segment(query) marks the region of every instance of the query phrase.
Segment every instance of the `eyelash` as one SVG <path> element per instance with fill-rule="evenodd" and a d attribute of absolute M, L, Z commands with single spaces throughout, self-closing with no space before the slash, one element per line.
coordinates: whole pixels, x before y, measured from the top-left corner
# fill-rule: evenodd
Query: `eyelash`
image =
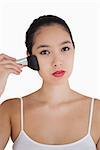
<path fill-rule="evenodd" d="M 70 48 L 68 47 L 61 48 L 64 50 L 67 48 L 67 51 L 64 52 L 66 52 L 70 50 Z M 49 50 L 44 50 L 39 53 L 42 55 L 46 55 L 41 53 L 44 52 L 48 51 Z M 50 53 L 50 52 L 49 51 L 49 53 Z"/>

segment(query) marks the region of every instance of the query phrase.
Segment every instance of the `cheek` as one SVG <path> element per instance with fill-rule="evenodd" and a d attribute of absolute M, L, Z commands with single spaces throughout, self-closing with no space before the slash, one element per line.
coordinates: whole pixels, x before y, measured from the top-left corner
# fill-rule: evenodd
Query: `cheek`
<path fill-rule="evenodd" d="M 40 70 L 47 70 L 45 69 L 49 68 L 50 62 L 48 62 L 48 60 L 44 58 L 40 59 L 42 58 L 38 58 L 39 66 L 40 66 Z"/>
<path fill-rule="evenodd" d="M 68 55 L 67 56 L 64 63 L 65 65 L 66 70 L 70 73 L 72 71 L 74 59 L 74 53 L 71 53 Z"/>
<path fill-rule="evenodd" d="M 68 58 L 67 65 L 69 72 L 70 74 L 72 72 L 74 60 L 74 55 L 72 55 Z"/>
<path fill-rule="evenodd" d="M 50 77 L 49 76 L 50 72 L 48 68 L 46 66 L 44 67 L 41 66 L 41 68 L 38 73 L 39 73 L 39 74 L 42 78 L 42 79 L 46 80 L 44 79 L 48 80 Z"/>
<path fill-rule="evenodd" d="M 44 70 L 49 69 L 50 65 L 50 57 L 46 56 L 42 56 L 38 54 L 37 56 L 36 54 L 40 68 L 40 70 Z"/>
<path fill-rule="evenodd" d="M 69 66 L 73 65 L 73 60 L 74 62 L 73 58 L 74 59 L 73 55 L 68 58 L 68 62 Z"/>
<path fill-rule="evenodd" d="M 42 77 L 44 76 L 48 76 L 48 74 L 50 71 L 50 62 L 47 62 L 49 61 L 45 59 L 45 60 L 42 58 L 43 59 L 39 58 L 38 59 L 39 64 L 40 68 L 39 73 Z"/>

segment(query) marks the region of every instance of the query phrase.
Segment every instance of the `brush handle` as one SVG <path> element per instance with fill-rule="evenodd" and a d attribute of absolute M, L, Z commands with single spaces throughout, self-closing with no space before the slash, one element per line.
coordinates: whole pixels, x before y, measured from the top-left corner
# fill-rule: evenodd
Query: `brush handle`
<path fill-rule="evenodd" d="M 16 62 L 23 65 L 27 66 L 28 65 L 27 58 L 27 57 L 19 59 L 16 61 Z"/>

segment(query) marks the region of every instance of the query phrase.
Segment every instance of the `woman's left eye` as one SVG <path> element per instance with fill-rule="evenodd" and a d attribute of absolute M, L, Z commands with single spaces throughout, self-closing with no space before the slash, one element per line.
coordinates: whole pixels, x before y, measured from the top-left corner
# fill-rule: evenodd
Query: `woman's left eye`
<path fill-rule="evenodd" d="M 69 51 L 71 49 L 69 47 L 65 47 L 61 49 L 64 51 Z"/>

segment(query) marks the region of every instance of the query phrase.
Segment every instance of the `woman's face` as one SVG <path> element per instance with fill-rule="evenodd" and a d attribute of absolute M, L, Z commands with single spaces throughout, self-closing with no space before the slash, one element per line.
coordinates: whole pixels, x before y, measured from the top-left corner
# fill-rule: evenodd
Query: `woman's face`
<path fill-rule="evenodd" d="M 55 24 L 56 25 L 52 25 L 41 27 L 36 33 L 34 39 L 34 44 L 32 50 L 32 54 L 37 56 L 37 57 L 39 64 L 40 69 L 39 72 L 40 76 L 42 77 L 44 81 L 51 83 L 58 82 L 58 80 L 62 81 L 66 81 L 70 75 L 72 71 L 73 66 L 74 52 L 74 48 L 69 34 L 61 25 Z M 62 70 L 66 71 L 64 75 L 61 77 L 56 77 L 51 74 L 55 72 L 56 71 L 60 71 L 58 70 Z"/>

